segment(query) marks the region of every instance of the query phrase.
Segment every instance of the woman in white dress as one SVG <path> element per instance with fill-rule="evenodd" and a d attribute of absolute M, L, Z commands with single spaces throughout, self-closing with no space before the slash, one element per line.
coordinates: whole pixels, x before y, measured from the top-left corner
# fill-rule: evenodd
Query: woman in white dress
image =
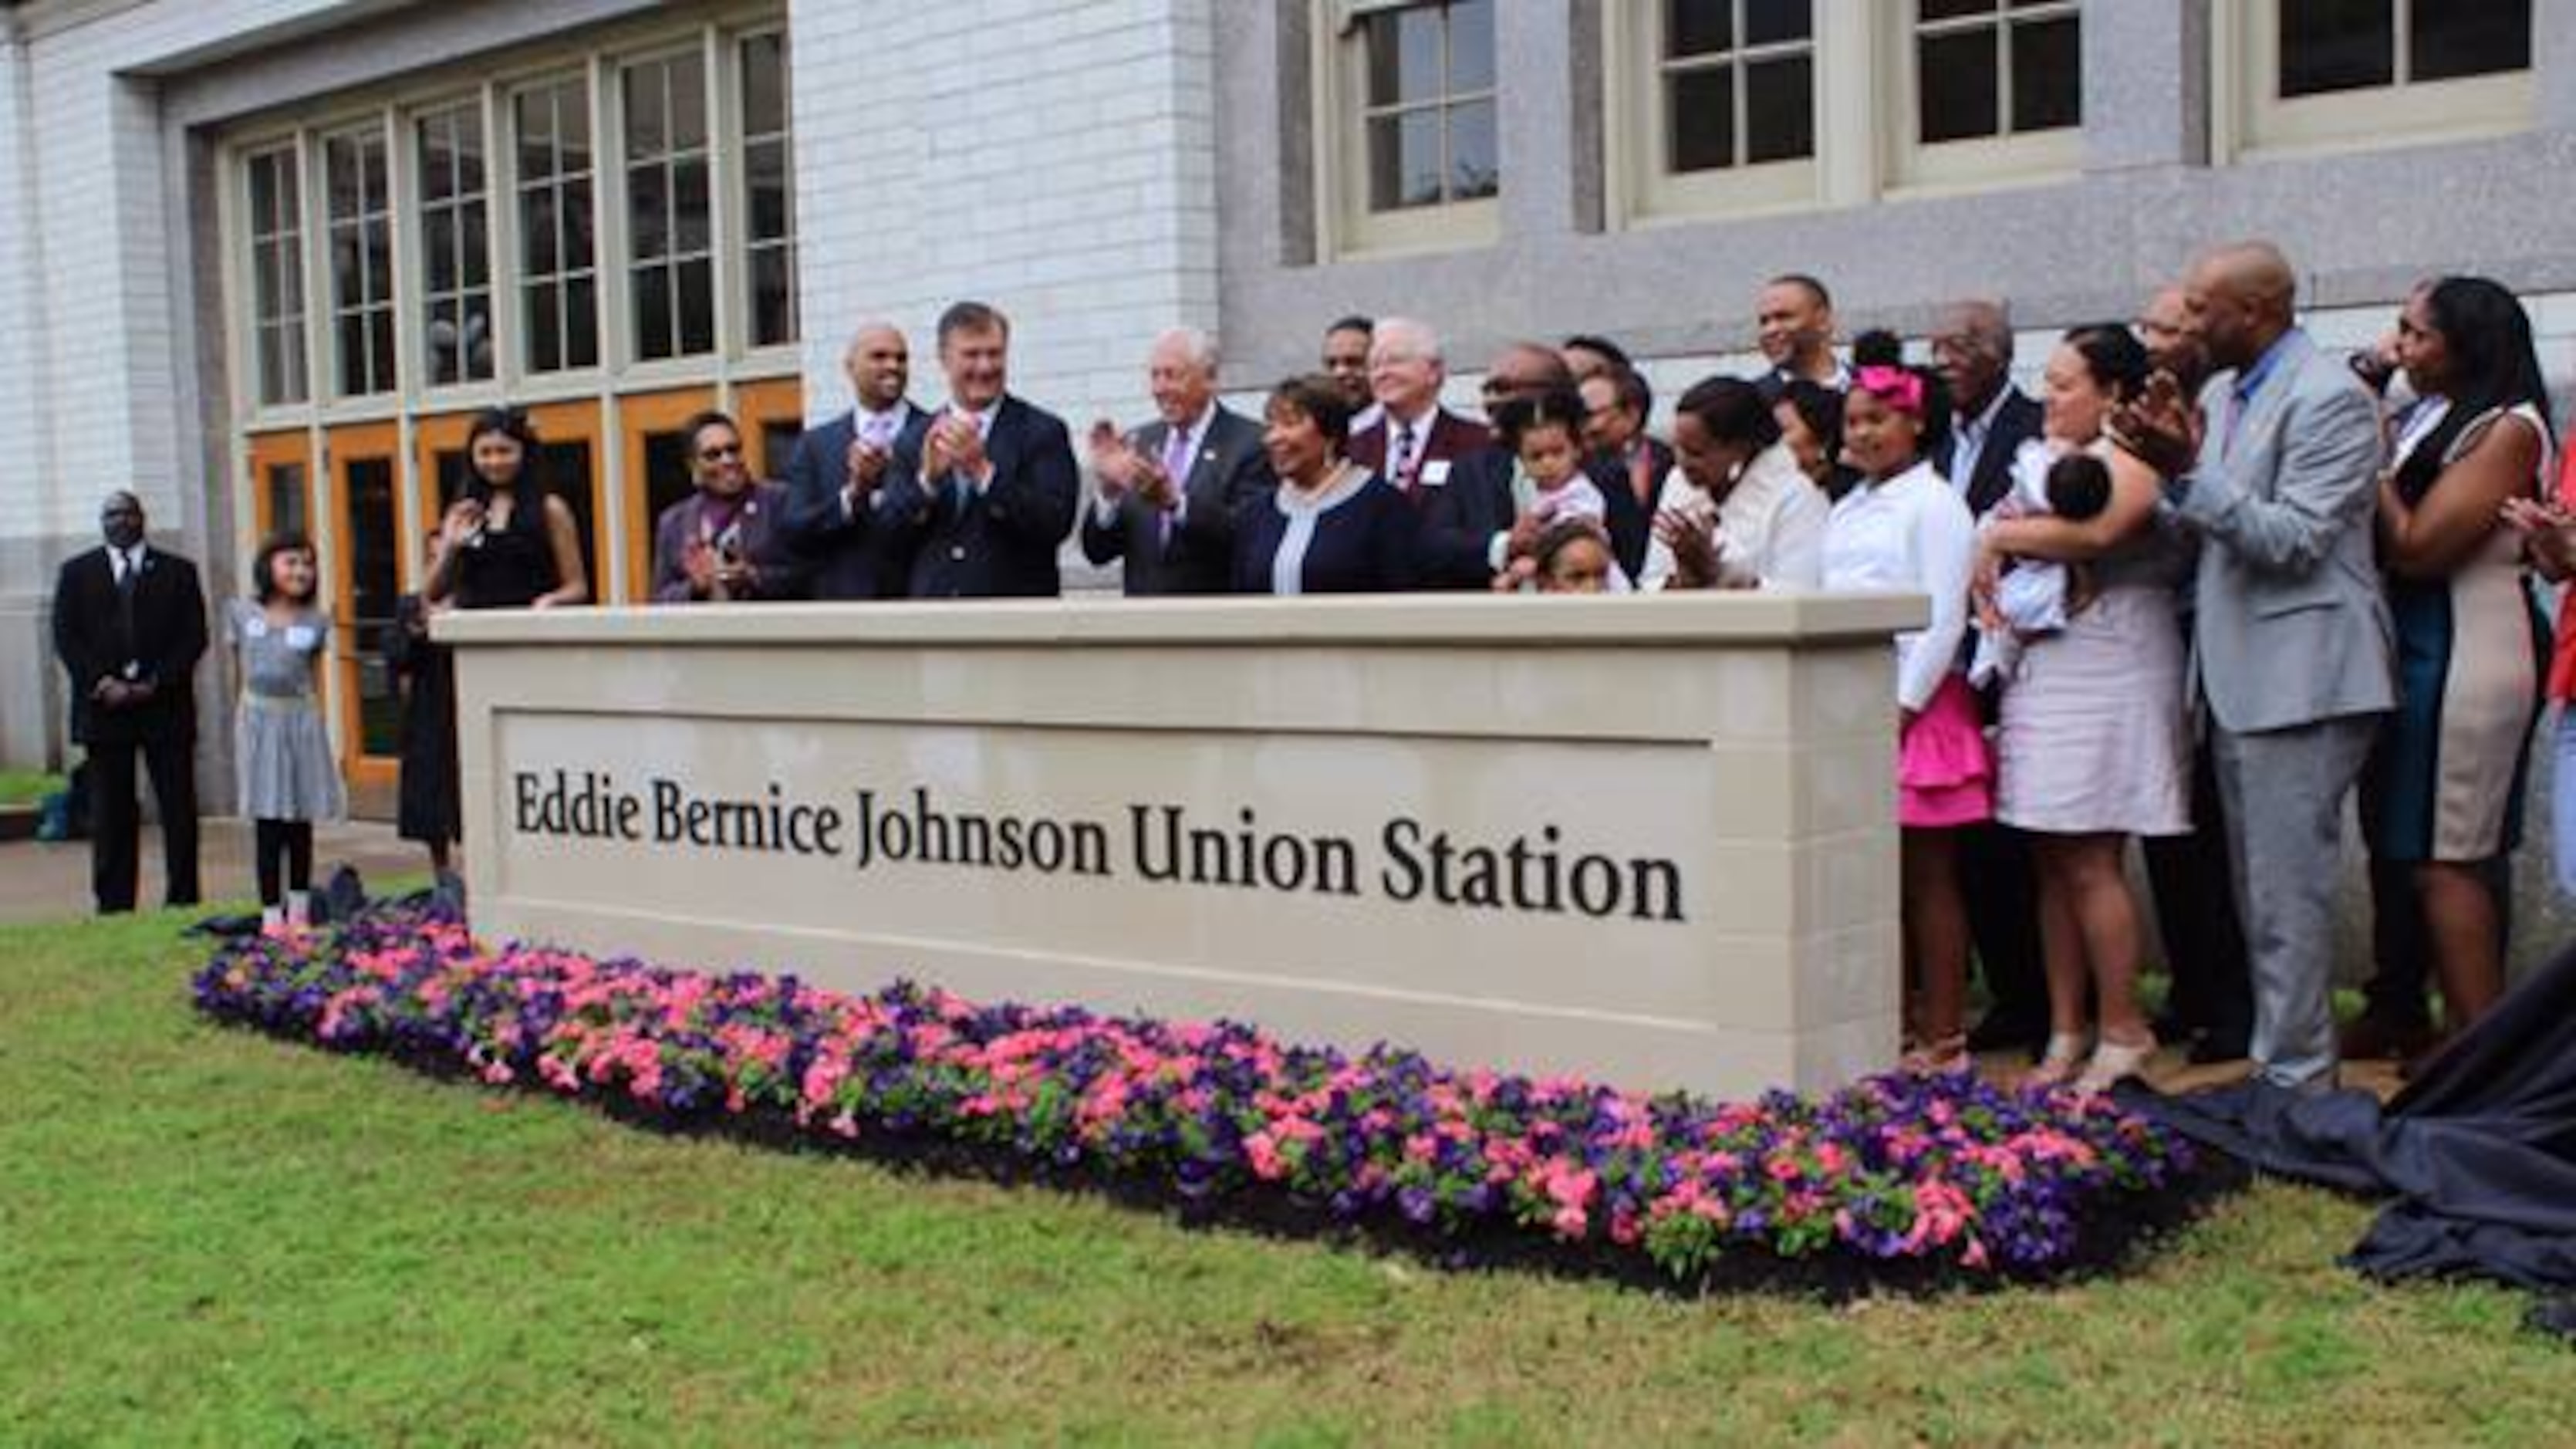
<path fill-rule="evenodd" d="M 2123 868 L 2129 837 L 2181 834 L 2189 830 L 2189 739 L 2176 591 L 2189 562 L 2186 548 L 2159 525 L 2159 480 L 2142 462 L 2109 447 L 2104 428 L 2111 408 L 2143 385 L 2150 367 L 2144 349 L 2125 327 L 2096 324 L 2069 332 L 2046 364 L 2044 446 L 2056 452 L 2092 449 L 2110 464 L 2110 505 L 2083 522 L 2044 515 L 1994 519 L 1984 530 L 1977 574 L 1981 608 L 1989 608 L 2000 562 L 2014 557 L 2081 566 L 2089 581 L 2061 630 L 2028 639 L 2001 695 L 1996 816 L 2031 835 L 2039 878 L 2042 935 L 2051 1004 L 2051 1036 L 2034 1080 L 2098 1091 L 2140 1070 L 2157 1045 L 2135 993 L 2141 952 L 2140 913 Z M 2087 990 L 2100 1009 L 2098 1040 L 2088 1041 Z"/>

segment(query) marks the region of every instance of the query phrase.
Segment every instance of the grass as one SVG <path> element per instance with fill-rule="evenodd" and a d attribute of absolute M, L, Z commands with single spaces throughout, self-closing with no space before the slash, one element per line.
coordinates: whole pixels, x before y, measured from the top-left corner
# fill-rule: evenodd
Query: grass
<path fill-rule="evenodd" d="M 0 768 L 0 806 L 32 804 L 40 801 L 46 796 L 65 787 L 64 776 L 46 771 L 14 768 Z"/>
<path fill-rule="evenodd" d="M 2523 1298 L 2482 1285 L 2375 1289 L 2333 1265 L 2367 1222 L 2367 1206 L 2303 1189 L 2266 1185 L 2230 1201 L 2127 1278 L 2062 1288 L 1826 1307 L 1774 1298 L 1677 1301 L 1596 1284 L 1439 1271 L 1326 1246 L 1192 1230 L 1085 1198 L 899 1175 L 858 1161 L 648 1135 L 568 1104 L 456 1085 L 204 1025 L 186 1005 L 185 978 L 200 953 L 168 917 L 0 929 L 0 1438 L 7 1444 L 745 1443 L 1608 1444 L 2535 1444 L 2567 1441 L 2568 1352 L 2517 1329 Z"/>

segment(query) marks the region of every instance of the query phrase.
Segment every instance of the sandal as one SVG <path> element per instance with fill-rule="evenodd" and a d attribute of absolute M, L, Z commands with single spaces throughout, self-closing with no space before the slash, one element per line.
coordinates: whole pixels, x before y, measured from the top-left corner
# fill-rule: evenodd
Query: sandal
<path fill-rule="evenodd" d="M 1899 1070 L 1914 1075 L 1950 1075 L 1973 1070 L 1975 1063 L 1967 1048 L 1967 1034 L 1960 1032 L 1917 1044 L 1900 1059 Z"/>
<path fill-rule="evenodd" d="M 2051 1033 L 2042 1059 L 2021 1078 L 2024 1088 L 2055 1089 L 2076 1080 L 2085 1067 L 2088 1039 L 2081 1033 Z"/>
<path fill-rule="evenodd" d="M 2133 1078 L 2143 1079 L 2145 1066 L 2159 1049 L 2159 1042 L 2151 1035 L 2138 1043 L 2119 1043 L 2106 1040 L 2098 1045 L 2090 1063 L 2075 1085 L 2076 1091 L 2088 1095 L 2099 1095 L 2107 1092 L 2119 1082 Z"/>

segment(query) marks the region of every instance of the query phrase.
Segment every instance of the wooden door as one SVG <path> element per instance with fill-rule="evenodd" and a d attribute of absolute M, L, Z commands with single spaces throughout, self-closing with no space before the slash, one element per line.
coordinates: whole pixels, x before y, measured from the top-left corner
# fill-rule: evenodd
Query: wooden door
<path fill-rule="evenodd" d="M 304 428 L 252 436 L 248 440 L 251 509 L 255 546 L 272 535 L 286 530 L 303 534 L 309 539 L 316 536 L 314 512 L 310 435 Z"/>
<path fill-rule="evenodd" d="M 690 418 L 716 405 L 712 388 L 692 388 L 624 397 L 618 403 L 622 441 L 627 558 L 625 599 L 648 603 L 651 597 L 652 549 L 656 522 L 663 511 L 693 493 L 684 428 Z"/>
<path fill-rule="evenodd" d="M 734 410 L 751 455 L 748 462 L 756 478 L 784 482 L 793 450 L 803 428 L 802 381 L 793 377 L 741 383 L 734 388 Z"/>
<path fill-rule="evenodd" d="M 539 443 L 530 465 L 533 476 L 549 495 L 563 499 L 573 512 L 593 602 L 612 601 L 604 563 L 610 556 L 608 525 L 601 479 L 600 408 L 595 402 L 581 401 L 536 406 L 524 410 Z M 469 466 L 464 438 L 474 415 L 470 412 L 423 417 L 414 427 L 424 528 L 435 528 L 446 508 L 461 492 Z"/>
<path fill-rule="evenodd" d="M 362 818 L 391 818 L 397 783 L 401 701 L 385 652 L 386 637 L 396 626 L 396 601 L 418 571 L 419 531 L 404 526 L 400 508 L 400 455 L 397 424 L 386 422 L 337 427 L 325 435 L 333 540 L 328 586 L 333 616 L 333 665 L 337 678 L 344 776 L 349 786 L 352 813 Z"/>

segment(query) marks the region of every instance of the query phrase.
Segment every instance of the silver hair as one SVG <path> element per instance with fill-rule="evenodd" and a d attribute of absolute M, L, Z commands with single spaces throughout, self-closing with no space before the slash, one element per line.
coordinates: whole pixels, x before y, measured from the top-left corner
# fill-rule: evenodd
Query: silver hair
<path fill-rule="evenodd" d="M 1215 339 L 1205 331 L 1192 326 L 1176 326 L 1162 331 L 1155 337 L 1152 350 L 1159 351 L 1167 343 L 1178 344 L 1190 362 L 1212 378 L 1218 373 L 1219 351 Z"/>
<path fill-rule="evenodd" d="M 1429 324 L 1412 318 L 1398 316 L 1378 319 L 1372 337 L 1373 349 L 1394 340 L 1410 343 L 1413 351 L 1426 360 L 1445 365 L 1445 358 L 1439 336 Z"/>

